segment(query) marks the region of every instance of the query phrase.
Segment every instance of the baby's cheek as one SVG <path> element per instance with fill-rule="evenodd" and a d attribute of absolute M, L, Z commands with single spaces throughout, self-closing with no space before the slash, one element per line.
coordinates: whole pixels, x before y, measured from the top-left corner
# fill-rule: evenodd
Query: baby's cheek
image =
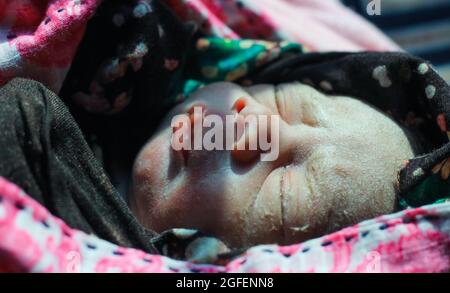
<path fill-rule="evenodd" d="M 290 244 L 303 241 L 317 236 L 323 221 L 325 208 L 322 197 L 318 192 L 315 180 L 310 179 L 304 166 L 295 166 L 287 169 L 283 178 L 283 199 L 282 197 L 284 218 L 283 225 L 286 244 Z"/>
<path fill-rule="evenodd" d="M 164 176 L 167 163 L 166 160 L 168 160 L 164 144 L 168 144 L 164 140 L 162 135 L 155 137 L 146 145 L 142 149 L 137 158 L 133 167 L 132 182 L 132 191 L 130 195 L 130 201 L 131 207 L 142 224 L 146 225 L 151 222 L 149 218 L 149 210 L 159 202 L 168 180 L 165 175 Z"/>
<path fill-rule="evenodd" d="M 151 149 L 146 147 L 146 148 L 139 156 L 134 165 L 133 170 L 133 189 L 137 196 L 141 197 L 144 196 L 144 193 L 148 193 L 151 191 L 148 189 L 153 189 L 158 188 L 158 183 L 156 180 L 155 175 L 161 170 L 157 170 L 157 160 L 158 154 L 153 151 L 148 151 Z"/>

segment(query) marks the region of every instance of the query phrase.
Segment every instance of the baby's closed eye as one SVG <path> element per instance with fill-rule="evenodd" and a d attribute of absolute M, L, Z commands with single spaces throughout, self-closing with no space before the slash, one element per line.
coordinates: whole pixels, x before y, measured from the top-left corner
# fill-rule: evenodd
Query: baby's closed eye
<path fill-rule="evenodd" d="M 279 114 L 289 125 L 303 124 L 314 127 L 326 126 L 326 109 L 324 108 L 327 104 L 323 95 L 312 88 L 298 84 L 292 85 L 281 85 L 277 87 L 275 98 Z"/>

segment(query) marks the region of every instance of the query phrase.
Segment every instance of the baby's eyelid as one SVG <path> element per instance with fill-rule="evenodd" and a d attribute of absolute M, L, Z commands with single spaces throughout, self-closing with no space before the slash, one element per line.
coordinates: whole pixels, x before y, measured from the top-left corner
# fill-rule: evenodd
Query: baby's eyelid
<path fill-rule="evenodd" d="M 301 101 L 300 106 L 297 104 L 290 106 L 288 101 L 280 102 L 280 99 L 276 99 L 277 110 L 279 114 L 281 119 L 282 119 L 291 125 L 297 125 L 301 124 L 313 127 L 320 127 L 324 126 L 324 112 L 322 106 L 318 105 L 312 98 L 308 101 Z M 287 111 L 292 111 L 291 115 L 298 117 L 292 120 L 299 120 L 302 122 L 294 123 L 288 119 L 282 116 L 290 115 Z"/>
<path fill-rule="evenodd" d="M 303 108 L 307 109 L 308 110 L 302 112 L 303 117 L 302 118 L 304 123 L 311 126 L 319 128 L 323 127 L 327 127 L 327 113 L 326 109 L 324 105 L 313 98 L 310 101 L 306 102 L 307 106 Z M 305 120 L 309 120 L 310 121 L 305 121 Z"/>
<path fill-rule="evenodd" d="M 290 120 L 286 118 L 287 113 L 286 109 L 290 109 L 288 108 L 290 107 L 286 106 L 286 102 L 280 100 L 285 100 L 276 95 L 274 96 L 275 112 L 276 112 L 275 115 L 276 115 L 283 121 L 289 125 L 293 124 L 288 121 Z"/>
<path fill-rule="evenodd" d="M 282 118 L 283 118 L 282 115 L 282 110 L 281 112 L 282 106 L 279 104 L 283 103 L 280 101 L 281 99 L 278 95 L 274 95 L 274 100 L 276 113 Z"/>

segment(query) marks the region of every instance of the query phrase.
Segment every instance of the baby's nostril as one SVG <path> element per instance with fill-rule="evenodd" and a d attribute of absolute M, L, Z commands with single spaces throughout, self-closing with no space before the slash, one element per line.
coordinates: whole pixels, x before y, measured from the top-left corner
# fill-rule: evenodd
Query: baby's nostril
<path fill-rule="evenodd" d="M 203 121 L 206 115 L 206 106 L 203 104 L 196 104 L 192 106 L 187 111 L 191 127 L 191 132 L 199 125 L 203 125 Z"/>
<path fill-rule="evenodd" d="M 239 113 L 246 107 L 247 103 L 245 99 L 245 98 L 242 97 L 237 100 L 236 101 L 233 106 L 233 109 L 237 111 L 237 113 Z"/>
<path fill-rule="evenodd" d="M 203 115 L 205 113 L 206 109 L 206 105 L 200 103 L 198 104 L 192 105 L 186 112 L 189 114 L 194 114 L 197 109 L 197 112 L 201 111 Z"/>
<path fill-rule="evenodd" d="M 190 113 L 189 115 L 189 119 L 191 124 L 191 129 L 195 128 L 194 127 L 195 119 L 195 115 L 194 113 Z"/>

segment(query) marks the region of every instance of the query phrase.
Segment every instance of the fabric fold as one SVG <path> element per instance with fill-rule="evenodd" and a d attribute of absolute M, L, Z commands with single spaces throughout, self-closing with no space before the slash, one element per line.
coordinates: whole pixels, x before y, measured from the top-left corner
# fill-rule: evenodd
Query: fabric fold
<path fill-rule="evenodd" d="M 45 206 L 56 216 L 61 218 L 70 226 L 88 233 L 92 233 L 104 239 L 123 246 L 139 248 L 149 252 L 157 251 L 151 243 L 151 238 L 156 235 L 139 225 L 124 201 L 117 192 L 93 154 L 76 123 L 61 100 L 41 84 L 30 80 L 15 79 L 0 89 L 0 122 L 2 126 L 0 138 L 0 175 L 18 185 L 40 203 Z"/>

